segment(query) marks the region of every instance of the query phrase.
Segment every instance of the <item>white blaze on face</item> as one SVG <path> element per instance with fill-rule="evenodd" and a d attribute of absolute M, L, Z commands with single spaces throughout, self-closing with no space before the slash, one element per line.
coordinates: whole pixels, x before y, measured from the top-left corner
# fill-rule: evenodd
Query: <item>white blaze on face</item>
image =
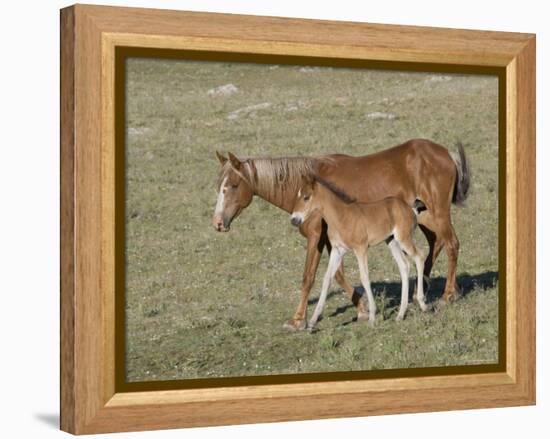
<path fill-rule="evenodd" d="M 303 222 L 304 218 L 304 216 L 302 212 L 297 211 L 293 211 L 291 215 L 291 220 L 293 220 L 297 219 L 301 222 Z M 299 189 L 297 196 L 298 200 L 301 196 L 301 189 Z"/>
<path fill-rule="evenodd" d="M 224 209 L 225 193 L 227 178 L 228 177 L 225 177 L 222 182 L 219 189 L 218 193 L 218 197 L 216 205 L 214 214 L 217 215 L 221 216 L 223 212 Z"/>

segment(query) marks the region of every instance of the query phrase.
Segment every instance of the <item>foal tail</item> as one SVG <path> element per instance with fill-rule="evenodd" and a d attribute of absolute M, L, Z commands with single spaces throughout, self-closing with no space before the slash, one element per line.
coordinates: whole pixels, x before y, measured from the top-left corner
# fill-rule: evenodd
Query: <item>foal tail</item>
<path fill-rule="evenodd" d="M 452 203 L 456 205 L 461 206 L 467 198 L 469 193 L 471 177 L 470 169 L 463 145 L 459 142 L 457 145 L 458 153 L 450 153 L 452 159 L 456 168 L 456 178 L 455 185 L 453 190 Z"/>

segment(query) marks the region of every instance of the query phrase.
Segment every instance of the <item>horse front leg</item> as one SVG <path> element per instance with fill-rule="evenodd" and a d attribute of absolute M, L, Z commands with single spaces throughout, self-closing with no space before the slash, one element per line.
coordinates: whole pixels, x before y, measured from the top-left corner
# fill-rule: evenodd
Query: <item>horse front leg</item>
<path fill-rule="evenodd" d="M 307 250 L 302 283 L 300 301 L 293 318 L 284 324 L 283 327 L 290 330 L 302 330 L 306 328 L 306 314 L 309 295 L 314 282 L 316 273 L 324 247 L 324 242 L 322 242 L 320 234 L 311 234 L 307 236 Z"/>

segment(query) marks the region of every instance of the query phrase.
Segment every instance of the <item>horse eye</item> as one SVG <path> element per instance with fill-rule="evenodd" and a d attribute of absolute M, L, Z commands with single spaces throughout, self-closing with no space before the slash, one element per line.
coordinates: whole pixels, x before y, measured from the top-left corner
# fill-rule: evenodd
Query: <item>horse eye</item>
<path fill-rule="evenodd" d="M 309 195 L 305 196 L 304 195 L 304 200 L 307 201 L 309 200 L 311 196 Z"/>
<path fill-rule="evenodd" d="M 238 184 L 233 184 L 232 183 L 231 188 L 236 189 L 238 186 Z"/>

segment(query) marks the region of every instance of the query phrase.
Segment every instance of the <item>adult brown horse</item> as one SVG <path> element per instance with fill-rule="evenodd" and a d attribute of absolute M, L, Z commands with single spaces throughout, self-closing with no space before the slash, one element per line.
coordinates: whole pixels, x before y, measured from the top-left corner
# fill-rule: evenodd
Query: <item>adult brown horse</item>
<path fill-rule="evenodd" d="M 219 192 L 212 223 L 217 231 L 229 231 L 231 223 L 250 203 L 255 194 L 291 214 L 303 176 L 315 174 L 339 187 L 356 200 L 365 203 L 379 200 L 388 197 L 399 197 L 412 207 L 417 199 L 422 201 L 427 208 L 418 215 L 418 223 L 428 241 L 429 251 L 424 268 L 424 277 L 428 278 L 436 259 L 444 246 L 447 254 L 448 270 L 445 289 L 441 300 L 446 303 L 457 298 L 456 271 L 459 243 L 451 221 L 450 209 L 451 203 L 459 205 L 467 198 L 470 184 L 470 173 L 463 146 L 458 144 L 458 154 L 452 154 L 446 148 L 431 141 L 422 139 L 414 139 L 394 147 L 366 156 L 356 157 L 340 154 L 312 157 L 238 158 L 229 152 L 228 158 L 216 153 L 222 165 L 218 182 Z M 307 240 L 307 251 L 299 305 L 292 319 L 284 325 L 291 329 L 302 329 L 306 327 L 305 321 L 308 298 L 323 250 L 331 251 L 331 245 L 327 235 L 327 227 L 320 215 L 313 215 L 300 226 L 300 232 Z M 334 276 L 358 309 L 358 320 L 366 319 L 367 315 L 364 302 L 345 278 L 342 264 Z"/>

